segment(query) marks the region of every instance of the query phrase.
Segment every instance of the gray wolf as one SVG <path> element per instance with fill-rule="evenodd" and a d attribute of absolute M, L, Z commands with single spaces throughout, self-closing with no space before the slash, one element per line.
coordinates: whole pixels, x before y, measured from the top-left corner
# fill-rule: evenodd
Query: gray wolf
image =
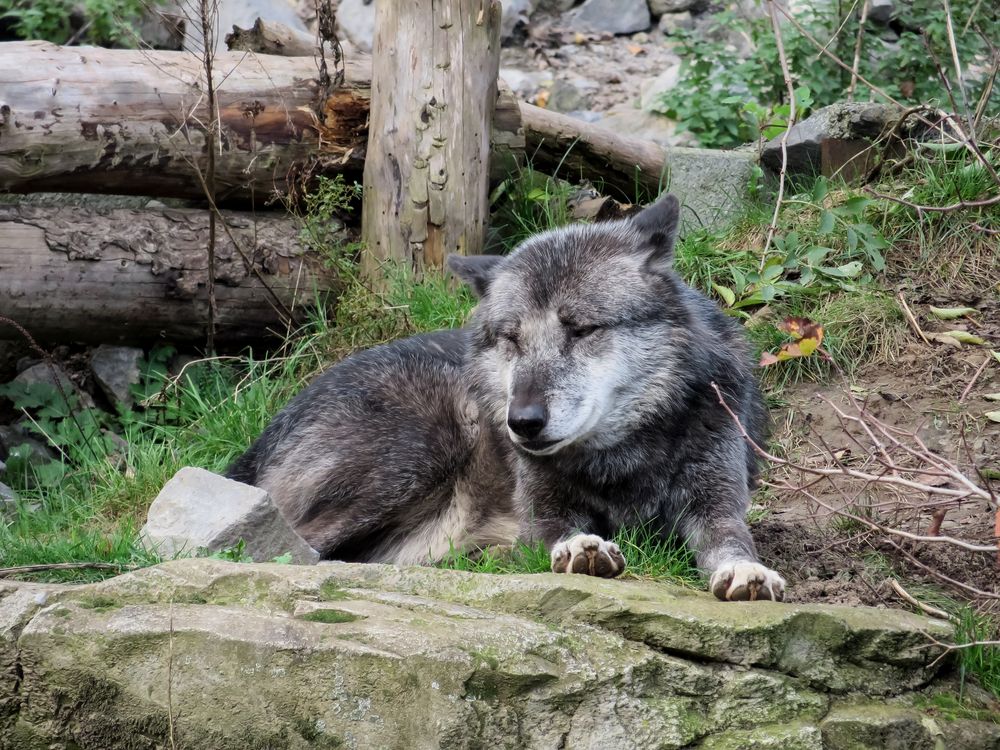
<path fill-rule="evenodd" d="M 358 353 L 333 366 L 293 399 L 228 471 L 228 477 L 266 489 L 305 539 L 327 559 L 413 564 L 438 560 L 450 551 L 541 539 L 550 551 L 553 571 L 614 577 L 626 567 L 621 550 L 609 540 L 621 527 L 643 524 L 688 540 L 715 596 L 725 599 L 783 598 L 784 580 L 759 562 L 745 518 L 758 470 L 755 458 L 710 385 L 715 382 L 752 437 L 763 440 L 767 418 L 741 327 L 704 296 L 685 285 L 671 267 L 680 206 L 670 195 L 628 219 L 552 230 L 529 238 L 508 256 L 449 257 L 450 267 L 480 298 L 467 328 L 417 336 Z"/>

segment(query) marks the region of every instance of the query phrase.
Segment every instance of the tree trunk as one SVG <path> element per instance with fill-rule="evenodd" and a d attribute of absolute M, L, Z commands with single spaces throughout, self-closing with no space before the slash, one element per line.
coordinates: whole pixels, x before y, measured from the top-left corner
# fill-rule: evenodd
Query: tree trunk
<path fill-rule="evenodd" d="M 204 197 L 201 180 L 206 160 L 205 130 L 210 120 L 206 110 L 204 71 L 200 58 L 188 53 L 62 47 L 42 42 L 0 43 L 0 191 L 21 192 L 47 191 L 134 194 L 189 198 Z M 361 170 L 366 145 L 369 89 L 368 68 L 347 62 L 346 85 L 327 94 L 319 90 L 315 61 L 303 58 L 263 57 L 245 53 L 221 53 L 215 59 L 222 144 L 215 163 L 218 199 L 264 202 L 276 192 L 285 193 L 289 175 L 321 162 L 327 171 Z"/>
<path fill-rule="evenodd" d="M 98 210 L 75 207 L 33 206 L 0 206 L 0 314 L 19 322 L 35 336 L 48 341 L 145 342 L 156 340 L 203 342 L 208 311 L 206 243 L 208 212 L 184 209 Z M 315 299 L 315 292 L 326 293 L 336 288 L 336 280 L 317 255 L 306 250 L 298 242 L 299 221 L 293 217 L 259 216 L 241 212 L 223 212 L 224 225 L 220 222 L 216 250 L 217 341 L 235 343 L 266 338 L 269 329 L 279 333 Z M 11 333 L 0 329 L 0 339 Z"/>
<path fill-rule="evenodd" d="M 473 254 L 482 250 L 488 213 L 489 153 L 499 65 L 500 4 L 494 0 L 414 0 L 410 2 L 380 2 L 376 9 L 369 144 L 365 162 L 362 238 L 366 246 L 366 269 L 371 272 L 388 259 L 416 269 L 441 267 L 448 253 Z"/>

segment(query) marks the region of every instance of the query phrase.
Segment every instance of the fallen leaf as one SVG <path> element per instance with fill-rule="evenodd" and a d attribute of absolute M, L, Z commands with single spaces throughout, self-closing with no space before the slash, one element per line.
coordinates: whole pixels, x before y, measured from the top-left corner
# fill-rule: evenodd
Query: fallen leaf
<path fill-rule="evenodd" d="M 990 420 L 997 423 L 1000 423 L 1000 411 L 992 411 L 990 412 L 986 412 L 985 416 Z"/>
<path fill-rule="evenodd" d="M 936 317 L 942 320 L 951 320 L 978 312 L 975 308 L 968 307 L 940 308 L 929 306 L 930 312 Z"/>
<path fill-rule="evenodd" d="M 637 56 L 645 53 L 645 49 L 643 46 L 634 44 L 628 44 L 627 47 L 628 51 L 634 56 Z"/>
<path fill-rule="evenodd" d="M 759 367 L 765 367 L 785 360 L 810 356 L 819 349 L 823 339 L 824 331 L 822 326 L 806 318 L 798 318 L 792 317 L 784 320 L 778 324 L 778 328 L 792 337 L 793 341 L 782 344 L 777 353 L 763 352 L 759 363 Z"/>
<path fill-rule="evenodd" d="M 1000 393 L 991 393 L 987 394 L 984 394 L 984 398 L 989 401 L 1000 401 Z"/>
<path fill-rule="evenodd" d="M 961 343 L 958 339 L 943 333 L 937 333 L 929 332 L 925 334 L 929 340 L 949 346 L 957 348 L 961 348 Z"/>
<path fill-rule="evenodd" d="M 999 362 L 1000 362 L 1000 352 L 994 350 L 990 350 L 990 354 Z"/>
<path fill-rule="evenodd" d="M 987 342 L 982 338 L 966 331 L 958 330 L 944 332 L 944 335 L 952 337 L 964 344 L 984 345 Z"/>
<path fill-rule="evenodd" d="M 727 287 L 714 283 L 713 282 L 712 287 L 726 303 L 728 306 L 732 306 L 735 302 L 735 293 Z"/>

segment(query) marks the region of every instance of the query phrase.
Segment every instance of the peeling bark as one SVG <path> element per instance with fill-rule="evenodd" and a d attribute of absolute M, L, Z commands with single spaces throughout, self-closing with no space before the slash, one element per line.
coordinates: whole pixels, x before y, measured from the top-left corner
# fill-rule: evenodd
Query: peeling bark
<path fill-rule="evenodd" d="M 200 176 L 205 171 L 208 116 L 201 58 L 187 53 L 61 47 L 44 42 L 0 43 L 0 186 L 0 192 L 62 191 L 197 198 L 205 196 Z M 215 56 L 221 135 L 216 170 L 219 200 L 265 200 L 286 190 L 287 175 L 298 165 L 321 159 L 335 171 L 361 169 L 366 144 L 369 88 L 367 69 L 348 62 L 346 85 L 325 99 L 319 89 L 313 60 L 289 58 L 234 52 Z"/>

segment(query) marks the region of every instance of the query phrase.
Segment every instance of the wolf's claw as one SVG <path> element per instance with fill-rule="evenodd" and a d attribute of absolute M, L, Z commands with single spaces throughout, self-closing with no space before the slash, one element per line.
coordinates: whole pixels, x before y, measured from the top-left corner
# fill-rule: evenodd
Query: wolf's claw
<path fill-rule="evenodd" d="M 738 601 L 753 601 L 759 599 L 781 601 L 784 596 L 785 581 L 779 574 L 759 563 L 748 561 L 736 561 L 724 564 L 714 571 L 709 582 L 709 588 L 716 597 L 723 600 Z"/>
<path fill-rule="evenodd" d="M 612 542 L 608 542 L 595 535 L 579 534 L 556 544 L 551 551 L 551 570 L 556 573 L 575 573 L 610 578 L 620 575 L 625 569 L 625 559 L 619 547 Z"/>

